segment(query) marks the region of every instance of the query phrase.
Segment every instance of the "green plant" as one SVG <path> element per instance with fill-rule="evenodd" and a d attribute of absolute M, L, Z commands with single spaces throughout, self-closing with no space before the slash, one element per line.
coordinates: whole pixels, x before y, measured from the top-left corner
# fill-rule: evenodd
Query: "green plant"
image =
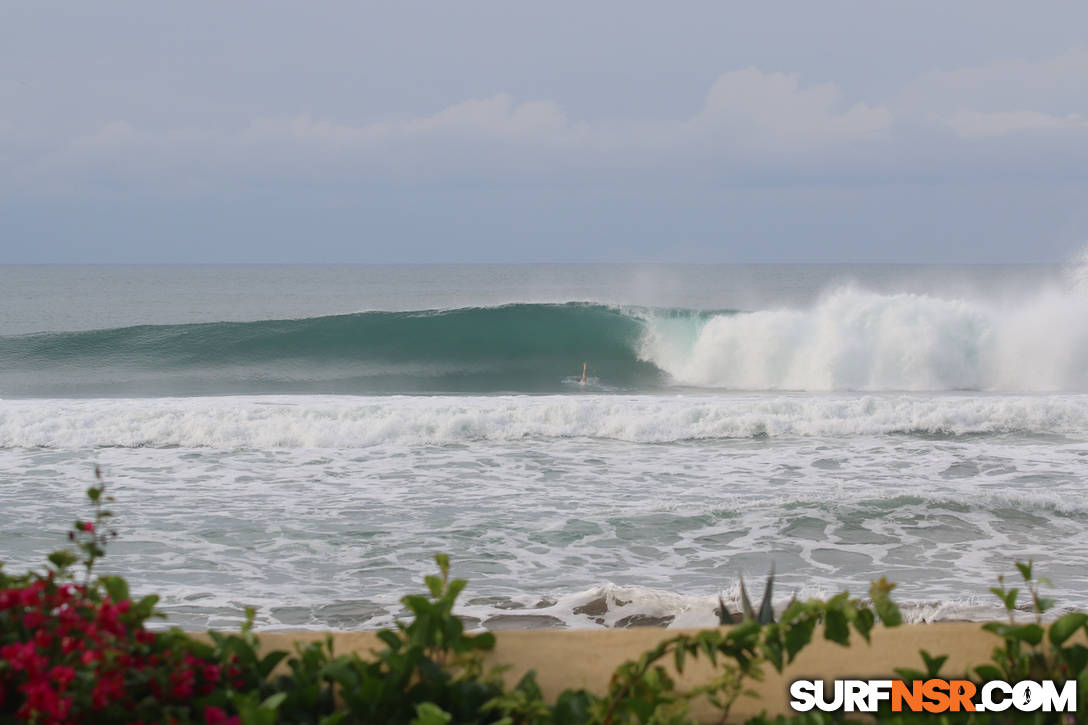
<path fill-rule="evenodd" d="M 434 708 L 417 709 L 429 703 L 459 722 L 490 722 L 500 718 L 486 704 L 504 693 L 498 672 L 483 672 L 480 653 L 494 646 L 494 635 L 486 632 L 474 635 L 465 634 L 462 621 L 452 614 L 453 605 L 467 582 L 460 579 L 449 579 L 449 557 L 441 554 L 434 557 L 441 574 L 426 576 L 428 595 L 408 595 L 401 600 L 414 617 L 408 622 L 399 622 L 396 630 L 383 630 L 377 635 L 387 647 L 374 653 L 374 659 L 365 661 L 357 657 L 339 657 L 327 663 L 321 671 L 322 676 L 337 685 L 336 695 L 343 703 L 349 721 L 370 722 L 407 722 L 417 717 L 433 722 Z"/>
<path fill-rule="evenodd" d="M 719 603 L 718 616 L 720 625 L 724 625 L 747 621 L 757 621 L 761 624 L 769 624 L 774 622 L 774 613 L 772 604 L 773 588 L 775 575 L 773 565 L 767 578 L 762 599 L 757 613 L 752 605 L 745 587 L 743 577 L 739 577 L 742 611 L 739 615 L 730 613 L 720 594 L 718 599 Z"/>
<path fill-rule="evenodd" d="M 1006 588 L 1004 577 L 999 577 L 999 586 L 990 589 L 1001 601 L 1006 611 L 1008 623 L 994 622 L 985 624 L 983 628 L 1001 638 L 1003 643 L 993 650 L 993 663 L 975 668 L 975 672 L 982 681 L 1000 679 L 1008 681 L 1053 679 L 1062 682 L 1076 679 L 1079 703 L 1088 703 L 1088 646 L 1071 640 L 1079 632 L 1088 636 L 1088 614 L 1077 612 L 1067 613 L 1045 626 L 1043 616 L 1054 607 L 1054 601 L 1042 595 L 1039 588 L 1051 585 L 1048 579 L 1034 577 L 1032 561 L 1015 563 L 1024 587 L 1027 591 L 1032 621 L 1025 623 L 1017 623 L 1015 614 L 1019 609 L 1018 601 L 1021 591 L 1019 587 Z M 1088 721 L 1088 716 L 1081 715 L 1082 721 Z"/>

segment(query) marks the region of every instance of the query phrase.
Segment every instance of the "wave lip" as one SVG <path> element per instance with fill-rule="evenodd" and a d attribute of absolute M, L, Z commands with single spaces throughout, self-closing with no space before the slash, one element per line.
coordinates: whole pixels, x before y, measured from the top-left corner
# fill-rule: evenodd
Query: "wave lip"
<path fill-rule="evenodd" d="M 39 400 L 5 401 L 0 407 L 0 448 L 184 447 L 226 449 L 357 448 L 381 445 L 441 445 L 479 441 L 511 441 L 527 439 L 587 438 L 647 443 L 764 437 L 844 437 L 898 434 L 951 435 L 1047 434 L 1079 438 L 1088 435 L 1088 395 L 1018 396 L 980 395 L 827 395 L 805 394 L 769 396 L 735 395 L 644 395 L 409 397 L 298 396 L 143 399 Z"/>

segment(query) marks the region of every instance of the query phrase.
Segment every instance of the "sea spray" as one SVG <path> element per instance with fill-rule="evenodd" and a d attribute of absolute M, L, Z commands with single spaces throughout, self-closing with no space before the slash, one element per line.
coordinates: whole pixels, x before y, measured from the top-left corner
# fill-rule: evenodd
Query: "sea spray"
<path fill-rule="evenodd" d="M 672 384 L 736 390 L 859 391 L 939 391 L 962 390 L 1011 391 L 1088 391 L 1088 290 L 1082 281 L 1057 288 L 1045 288 L 1017 301 L 993 302 L 963 298 L 955 299 L 918 294 L 882 294 L 851 285 L 831 290 L 811 307 L 771 309 L 737 314 L 716 314 L 684 326 L 649 314 L 638 354 L 668 375 Z M 1081 267 L 1071 274 L 1075 279 L 1088 278 Z"/>

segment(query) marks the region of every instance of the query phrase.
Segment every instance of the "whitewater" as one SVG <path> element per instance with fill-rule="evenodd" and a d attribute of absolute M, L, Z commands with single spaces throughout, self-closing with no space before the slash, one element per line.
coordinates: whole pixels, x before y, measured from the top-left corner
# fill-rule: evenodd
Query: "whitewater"
<path fill-rule="evenodd" d="M 711 624 L 718 595 L 735 604 L 740 574 L 755 581 L 775 565 L 779 605 L 795 593 L 864 592 L 870 579 L 888 576 L 912 620 L 994 617 L 988 588 L 1019 559 L 1034 559 L 1062 605 L 1088 607 L 1088 536 L 1088 287 L 1083 265 L 1057 268 L 737 267 L 681 268 L 563 267 L 277 268 L 0 268 L 0 507 L 0 557 L 9 569 L 32 565 L 60 544 L 96 464 L 108 475 L 121 534 L 105 563 L 140 590 L 160 592 L 171 624 L 232 627 L 245 605 L 255 605 L 262 628 L 371 628 L 391 623 L 437 551 L 447 551 L 470 585 L 461 614 L 484 628 Z M 577 383 L 583 360 L 590 365 L 590 384 Z"/>

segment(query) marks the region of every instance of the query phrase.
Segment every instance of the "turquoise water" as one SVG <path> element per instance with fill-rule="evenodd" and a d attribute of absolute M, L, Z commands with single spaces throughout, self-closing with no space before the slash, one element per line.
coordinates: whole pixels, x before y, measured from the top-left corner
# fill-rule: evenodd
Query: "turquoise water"
<path fill-rule="evenodd" d="M 121 534 L 106 563 L 140 589 L 160 591 L 171 620 L 189 626 L 228 626 L 252 603 L 262 627 L 377 627 L 398 614 L 397 599 L 429 570 L 431 553 L 446 550 L 471 584 L 462 614 L 485 625 L 621 626 L 633 616 L 655 616 L 674 625 L 711 623 L 718 592 L 735 598 L 738 573 L 759 577 L 775 563 L 781 594 L 865 589 L 869 579 L 887 574 L 914 618 L 990 617 L 987 588 L 1019 558 L 1033 558 L 1054 581 L 1060 602 L 1088 606 L 1085 466 L 1088 461 L 1088 303 L 1078 267 L 758 266 L 652 267 L 598 266 L 245 267 L 0 267 L 0 502 L 7 515 L 0 533 L 0 557 L 16 567 L 32 564 L 61 542 L 95 464 L 102 466 L 114 490 Z M 605 615 L 587 614 L 583 605 L 604 598 Z M 578 383 L 582 361 L 589 363 L 590 381 Z"/>

